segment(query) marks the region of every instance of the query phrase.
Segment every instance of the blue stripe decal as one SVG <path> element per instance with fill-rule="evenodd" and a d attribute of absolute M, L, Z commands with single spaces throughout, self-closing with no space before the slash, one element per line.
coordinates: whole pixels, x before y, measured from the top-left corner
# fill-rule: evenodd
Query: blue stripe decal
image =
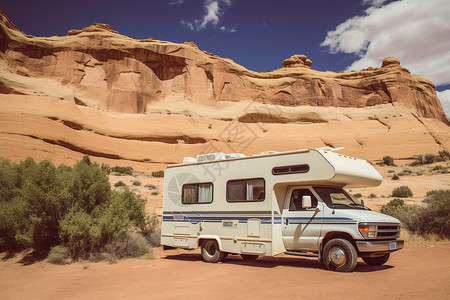
<path fill-rule="evenodd" d="M 201 212 L 203 214 L 219 214 L 217 215 L 226 214 L 228 215 L 235 214 L 235 216 L 203 216 L 198 212 L 193 211 L 185 212 L 165 212 L 162 217 L 163 221 L 170 222 L 188 222 L 192 224 L 196 224 L 200 222 L 211 223 L 220 223 L 225 220 L 236 220 L 240 223 L 247 223 L 249 218 L 259 218 L 262 224 L 272 224 L 271 212 L 252 212 L 259 215 L 248 216 L 252 213 L 242 212 L 208 212 L 209 213 Z M 343 217 L 317 217 L 313 219 L 309 217 L 288 217 L 290 224 L 312 224 L 335 225 L 353 225 L 357 223 L 355 220 Z M 282 218 L 278 213 L 273 212 L 277 214 L 274 218 L 274 224 L 282 224 Z"/>

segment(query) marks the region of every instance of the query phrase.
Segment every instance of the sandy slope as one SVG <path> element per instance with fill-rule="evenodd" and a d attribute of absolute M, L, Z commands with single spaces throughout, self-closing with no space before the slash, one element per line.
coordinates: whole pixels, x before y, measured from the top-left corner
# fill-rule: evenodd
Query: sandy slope
<path fill-rule="evenodd" d="M 209 297 L 216 299 L 402 299 L 450 299 L 450 242 L 428 242 L 412 241 L 402 250 L 393 254 L 385 266 L 377 267 L 366 266 L 361 260 L 353 273 L 336 273 L 326 270 L 313 259 L 284 256 L 261 258 L 253 262 L 245 262 L 238 256 L 230 256 L 221 263 L 215 264 L 203 263 L 198 251 L 173 250 L 165 252 L 156 248 L 154 260 L 132 259 L 113 264 L 103 263 L 77 263 L 66 266 L 57 266 L 42 262 L 27 266 L 20 264 L 17 257 L 0 262 L 0 298 L 5 299 L 192 299 L 203 299 Z"/>

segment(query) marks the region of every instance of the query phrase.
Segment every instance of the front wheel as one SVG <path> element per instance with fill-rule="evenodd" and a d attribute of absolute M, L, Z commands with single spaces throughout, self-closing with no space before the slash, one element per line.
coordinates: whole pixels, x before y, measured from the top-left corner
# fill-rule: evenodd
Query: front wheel
<path fill-rule="evenodd" d="M 224 252 L 221 252 L 217 243 L 215 240 L 207 240 L 202 243 L 201 249 L 201 253 L 203 261 L 212 263 L 216 263 L 222 260 L 225 254 Z"/>
<path fill-rule="evenodd" d="M 330 270 L 341 272 L 349 272 L 353 271 L 356 266 L 357 262 L 357 253 L 355 248 L 348 240 L 342 239 L 336 238 L 338 239 L 333 239 L 327 242 L 324 248 L 323 253 L 323 257 L 326 267 Z"/>
<path fill-rule="evenodd" d="M 386 253 L 385 255 L 377 257 L 362 257 L 363 260 L 366 264 L 374 266 L 380 266 L 387 262 L 390 256 L 390 253 Z"/>

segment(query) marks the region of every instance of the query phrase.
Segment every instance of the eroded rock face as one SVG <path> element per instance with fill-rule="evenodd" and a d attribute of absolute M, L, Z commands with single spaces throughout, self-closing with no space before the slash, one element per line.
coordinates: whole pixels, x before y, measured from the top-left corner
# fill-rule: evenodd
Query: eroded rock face
<path fill-rule="evenodd" d="M 151 109 L 181 100 L 196 104 L 214 106 L 219 103 L 248 101 L 292 107 L 305 105 L 312 106 L 360 108 L 394 103 L 405 106 L 420 117 L 435 118 L 449 124 L 431 82 L 421 77 L 409 73 L 396 58 L 385 58 L 381 68 L 352 72 L 322 72 L 311 69 L 312 62 L 303 55 L 294 55 L 281 63 L 284 67 L 271 72 L 261 73 L 250 71 L 228 59 L 224 59 L 200 50 L 194 43 L 177 44 L 153 39 L 135 40 L 119 34 L 105 24 L 94 24 L 81 30 L 70 30 L 68 36 L 44 38 L 27 36 L 4 15 L 0 12 L 0 93 L 50 96 L 69 100 L 79 104 L 111 112 L 128 113 L 146 113 Z"/>

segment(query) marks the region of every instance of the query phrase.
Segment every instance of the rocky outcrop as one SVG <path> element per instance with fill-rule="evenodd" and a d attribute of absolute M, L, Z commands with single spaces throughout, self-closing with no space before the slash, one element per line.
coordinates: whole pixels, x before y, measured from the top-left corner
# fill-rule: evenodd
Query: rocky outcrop
<path fill-rule="evenodd" d="M 322 72 L 311 69 L 311 61 L 303 55 L 295 55 L 282 62 L 283 68 L 265 73 L 259 73 L 248 70 L 228 59 L 224 59 L 200 50 L 194 43 L 177 44 L 153 39 L 135 40 L 119 34 L 108 25 L 96 23 L 81 30 L 70 30 L 68 36 L 44 38 L 27 36 L 1 12 L 0 17 L 0 92 L 8 93 L 53 96 L 106 111 L 125 113 L 146 113 L 151 109 L 181 99 L 193 103 L 212 105 L 219 103 L 249 101 L 293 107 L 306 105 L 324 107 L 362 107 L 389 104 L 403 105 L 422 117 L 435 118 L 448 123 L 431 82 L 416 75 L 412 75 L 394 58 L 385 59 L 381 68 L 352 72 Z"/>

